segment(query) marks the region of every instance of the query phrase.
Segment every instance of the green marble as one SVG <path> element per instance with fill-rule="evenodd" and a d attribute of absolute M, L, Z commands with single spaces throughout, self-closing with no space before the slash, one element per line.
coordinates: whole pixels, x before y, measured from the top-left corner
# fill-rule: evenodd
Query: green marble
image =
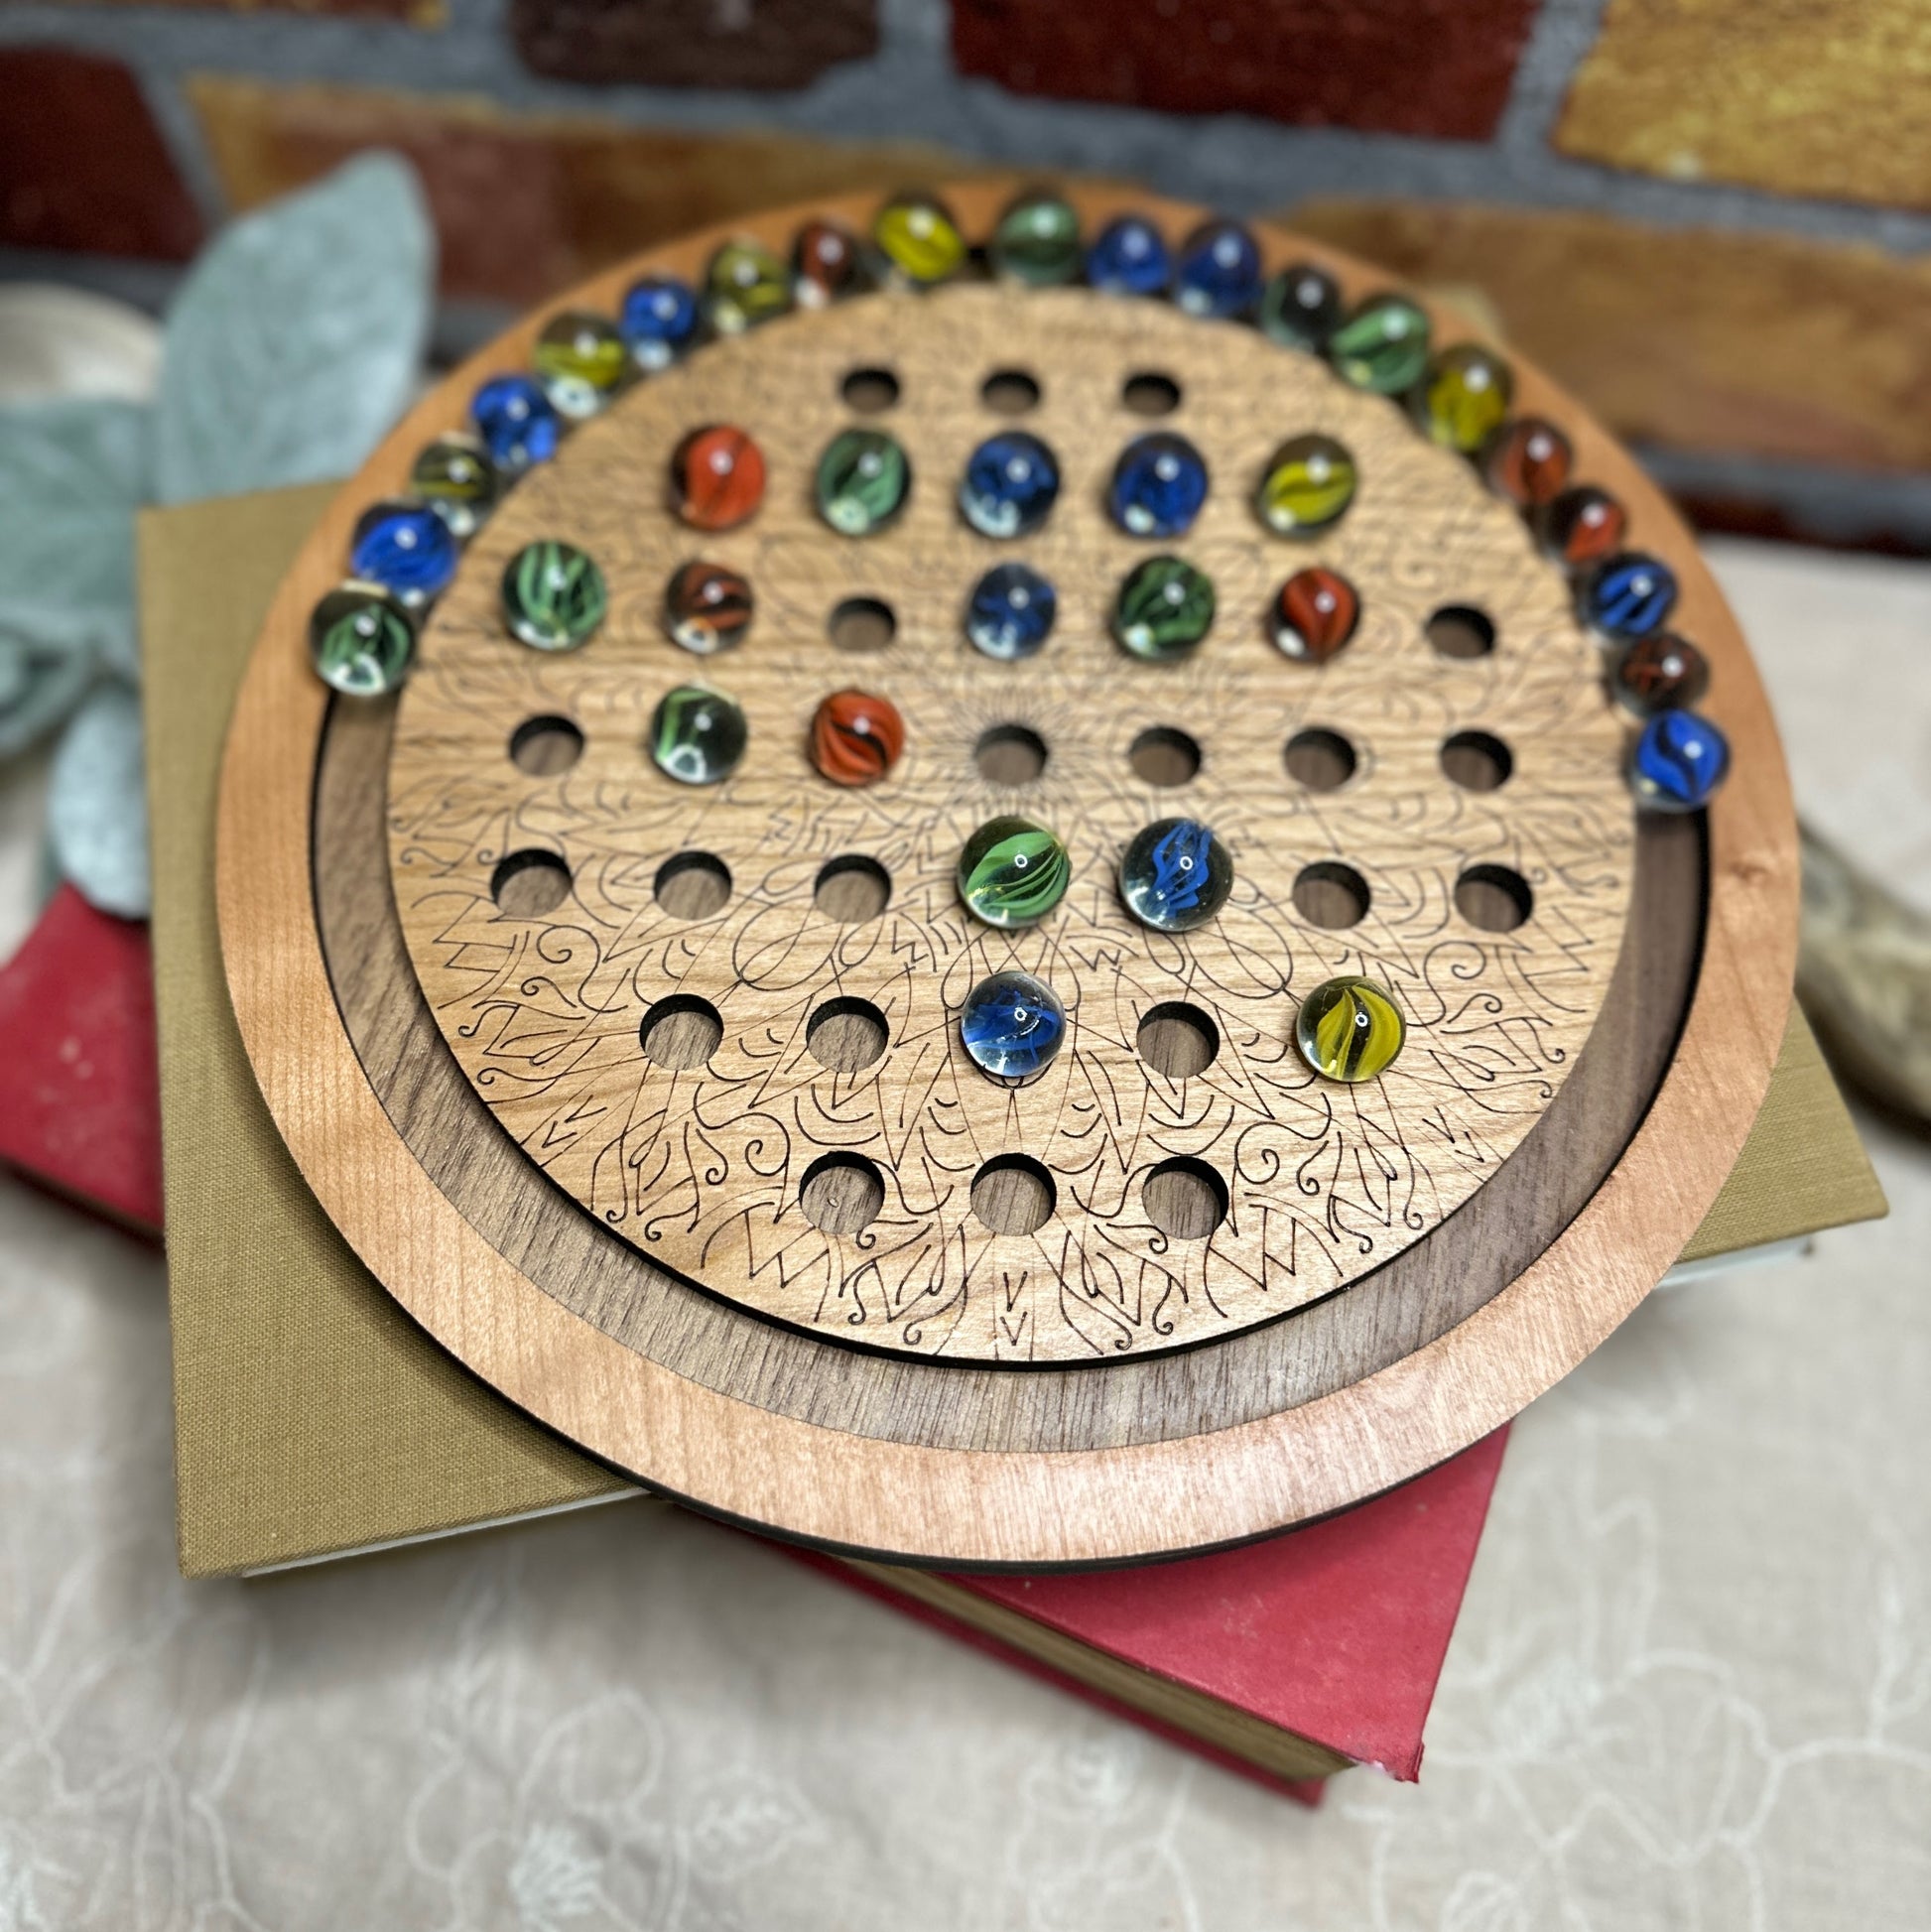
<path fill-rule="evenodd" d="M 818 512 L 832 528 L 847 536 L 863 537 L 887 527 L 904 507 L 911 484 L 911 468 L 904 450 L 888 433 L 867 429 L 841 431 L 827 447 L 819 462 L 814 485 Z"/>
<path fill-rule="evenodd" d="M 792 281 L 785 263 L 762 243 L 746 238 L 726 242 L 713 253 L 707 272 L 703 306 L 712 327 L 722 334 L 739 333 L 790 311 L 793 301 Z"/>
<path fill-rule="evenodd" d="M 669 778 L 692 786 L 716 784 L 730 775 L 743 756 L 748 740 L 748 724 L 741 707 L 728 696 L 707 687 L 687 684 L 669 691 L 654 709 L 648 744 L 653 761 Z"/>
<path fill-rule="evenodd" d="M 417 456 L 410 478 L 410 491 L 430 504 L 457 538 L 467 539 L 484 521 L 500 496 L 501 479 L 482 443 L 473 437 L 451 433 L 433 440 Z"/>
<path fill-rule="evenodd" d="M 1044 191 L 1022 194 L 1006 209 L 995 228 L 988 250 L 995 271 L 1028 286 L 1040 287 L 1067 284 L 1078 277 L 1083 263 L 1079 215 L 1065 198 Z"/>
<path fill-rule="evenodd" d="M 315 607 L 310 622 L 310 650 L 316 671 L 334 691 L 353 697 L 375 697 L 400 689 L 410 670 L 416 647 L 416 628 L 407 610 L 378 585 L 350 580 L 325 594 Z"/>
<path fill-rule="evenodd" d="M 1066 894 L 1071 876 L 1070 857 L 1056 833 L 1024 817 L 1002 816 L 983 823 L 965 844 L 959 860 L 957 876 L 960 895 L 972 915 L 993 927 L 1010 928 L 1032 925 L 1052 911 Z"/>
<path fill-rule="evenodd" d="M 623 387 L 632 370 L 629 350 L 613 322 L 582 312 L 566 312 L 553 317 L 541 330 L 533 354 L 534 367 L 547 396 L 562 414 L 578 421 L 591 416 Z"/>
<path fill-rule="evenodd" d="M 1214 622 L 1217 596 L 1210 577 L 1178 557 L 1160 556 L 1145 560 L 1122 580 L 1111 624 L 1116 640 L 1133 656 L 1152 661 L 1169 661 L 1184 657 L 1202 642 Z"/>
<path fill-rule="evenodd" d="M 565 651 L 580 647 L 591 635 L 605 616 L 608 600 L 603 576 L 594 561 L 582 550 L 562 541 L 550 540 L 529 544 L 508 561 L 501 581 L 501 606 L 505 624 L 516 638 L 538 650 Z"/>
<path fill-rule="evenodd" d="M 1256 491 L 1255 508 L 1262 521 L 1278 535 L 1303 536 L 1326 529 L 1340 519 L 1353 499 L 1358 476 L 1351 452 L 1334 438 L 1312 432 L 1285 442 L 1270 459 Z"/>
<path fill-rule="evenodd" d="M 1409 299 L 1390 294 L 1368 299 L 1332 332 L 1326 350 L 1338 372 L 1352 386 L 1383 395 L 1401 395 L 1414 387 L 1426 369 L 1429 351 L 1429 324 L 1426 315 Z"/>

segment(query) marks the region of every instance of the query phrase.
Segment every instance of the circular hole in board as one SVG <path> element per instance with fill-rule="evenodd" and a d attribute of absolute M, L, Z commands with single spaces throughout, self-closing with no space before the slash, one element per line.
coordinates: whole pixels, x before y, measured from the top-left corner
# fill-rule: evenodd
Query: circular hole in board
<path fill-rule="evenodd" d="M 861 596 L 843 600 L 833 609 L 827 623 L 828 634 L 835 647 L 844 651 L 865 652 L 881 650 L 891 643 L 896 633 L 896 617 L 893 608 L 880 598 Z"/>
<path fill-rule="evenodd" d="M 1019 1153 L 994 1158 L 980 1167 L 971 1184 L 970 1205 L 974 1216 L 994 1233 L 1022 1235 L 1034 1232 L 1052 1216 L 1057 1200 L 1057 1189 L 1049 1171 L 1037 1160 Z"/>
<path fill-rule="evenodd" d="M 840 1151 L 820 1156 L 807 1170 L 800 1191 L 800 1204 L 807 1219 L 823 1231 L 836 1236 L 856 1234 L 875 1220 L 883 1205 L 886 1189 L 876 1164 L 861 1156 Z"/>
<path fill-rule="evenodd" d="M 861 923 L 881 914 L 889 901 L 891 884 L 887 870 L 873 858 L 860 854 L 844 854 L 828 861 L 820 870 L 815 884 L 814 903 L 818 912 L 847 925 Z"/>
<path fill-rule="evenodd" d="M 1451 659 L 1468 660 L 1485 656 L 1495 649 L 1496 631 L 1492 618 L 1478 607 L 1467 605 L 1449 605 L 1439 609 L 1427 620 L 1425 631 L 1431 645 L 1438 654 Z"/>
<path fill-rule="evenodd" d="M 1439 763 L 1446 776 L 1461 789 L 1479 793 L 1495 791 L 1512 775 L 1512 755 L 1505 743 L 1491 734 L 1477 730 L 1454 733 L 1442 744 Z"/>
<path fill-rule="evenodd" d="M 894 407 L 900 399 L 901 386 L 894 372 L 881 367 L 861 367 L 849 371 L 840 382 L 840 395 L 847 407 L 860 414 L 879 414 Z"/>
<path fill-rule="evenodd" d="M 646 1011 L 640 1026 L 640 1043 L 645 1056 L 654 1064 L 676 1070 L 690 1070 L 705 1066 L 722 1038 L 722 1022 L 714 1006 L 698 995 L 676 994 L 658 1000 Z"/>
<path fill-rule="evenodd" d="M 1529 919 L 1533 909 L 1533 893 L 1527 881 L 1511 868 L 1485 863 L 1470 867 L 1459 876 L 1454 893 L 1455 908 L 1465 921 L 1480 930 L 1497 933 L 1513 932 Z"/>
<path fill-rule="evenodd" d="M 1204 1239 L 1213 1233 L 1227 1214 L 1228 1198 L 1225 1183 L 1207 1163 L 1190 1157 L 1178 1157 L 1158 1164 L 1147 1177 L 1142 1190 L 1142 1206 L 1151 1224 L 1172 1239 Z"/>
<path fill-rule="evenodd" d="M 993 372 L 985 378 L 980 391 L 981 400 L 986 407 L 998 414 L 1013 416 L 1025 414 L 1037 407 L 1041 398 L 1041 387 L 1036 378 L 1026 371 L 1007 369 Z"/>
<path fill-rule="evenodd" d="M 883 1011 L 868 1001 L 853 997 L 837 997 L 822 1004 L 811 1015 L 807 1025 L 807 1046 L 825 1067 L 837 1072 L 857 1072 L 875 1062 L 885 1051 L 890 1035 Z"/>
<path fill-rule="evenodd" d="M 1142 782 L 1160 788 L 1172 788 L 1185 785 L 1197 776 L 1202 760 L 1200 746 L 1192 736 L 1176 727 L 1156 726 L 1140 731 L 1129 748 L 1128 758 L 1131 769 Z"/>
<path fill-rule="evenodd" d="M 1332 791 L 1347 783 L 1357 770 L 1357 755 L 1352 743 L 1340 733 L 1323 727 L 1311 727 L 1294 734 L 1285 747 L 1285 763 L 1290 776 L 1309 789 L 1320 792 Z"/>
<path fill-rule="evenodd" d="M 1048 748 L 1043 738 L 1029 727 L 1014 722 L 991 727 L 980 736 L 975 747 L 975 762 L 980 776 L 992 785 L 1017 786 L 1033 783 L 1041 777 L 1048 760 Z"/>
<path fill-rule="evenodd" d="M 654 897 L 661 908 L 675 918 L 694 921 L 711 917 L 728 901 L 733 883 L 726 863 L 714 854 L 696 849 L 680 852 L 665 860 L 656 873 L 653 884 Z"/>
<path fill-rule="evenodd" d="M 1357 870 L 1340 861 L 1317 861 L 1300 871 L 1291 893 L 1295 907 L 1308 922 L 1329 930 L 1342 930 L 1357 925 L 1369 909 L 1370 897 L 1367 883 Z"/>
<path fill-rule="evenodd" d="M 1136 1035 L 1136 1051 L 1146 1064 L 1172 1080 L 1188 1079 L 1204 1071 L 1217 1058 L 1221 1043 L 1218 1027 L 1212 1017 L 1200 1008 L 1182 1000 L 1154 1005 L 1141 1020 Z"/>
<path fill-rule="evenodd" d="M 559 715 L 533 716 L 517 726 L 509 741 L 509 754 L 513 763 L 527 775 L 542 777 L 555 776 L 571 768 L 581 755 L 585 741 L 582 731 L 571 720 Z"/>
<path fill-rule="evenodd" d="M 1170 414 L 1179 407 L 1183 392 L 1178 381 L 1163 372 L 1145 371 L 1129 375 L 1122 386 L 1121 400 L 1126 409 L 1140 416 L 1157 417 Z"/>
<path fill-rule="evenodd" d="M 516 918 L 540 918 L 552 912 L 569 896 L 572 886 L 571 872 L 562 856 L 546 849 L 530 848 L 509 853 L 496 863 L 490 879 L 490 895 L 500 911 Z"/>

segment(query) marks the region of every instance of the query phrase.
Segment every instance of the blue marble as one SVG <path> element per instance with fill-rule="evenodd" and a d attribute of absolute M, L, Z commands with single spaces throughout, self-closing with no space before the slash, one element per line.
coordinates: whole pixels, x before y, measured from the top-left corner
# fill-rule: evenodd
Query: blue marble
<path fill-rule="evenodd" d="M 1066 1016 L 1060 999 L 1043 980 L 1018 970 L 1006 970 L 978 982 L 968 994 L 960 1016 L 960 1036 L 969 1058 L 983 1073 L 1007 1086 L 1019 1086 L 1039 1076 L 1058 1054 L 1066 1035 Z"/>
<path fill-rule="evenodd" d="M 653 276 L 638 280 L 624 296 L 618 320 L 619 330 L 637 363 L 648 370 L 666 366 L 693 343 L 701 315 L 696 291 L 679 279 Z"/>
<path fill-rule="evenodd" d="M 1090 284 L 1096 290 L 1109 294 L 1152 296 L 1165 292 L 1172 273 L 1169 249 L 1159 229 L 1143 216 L 1128 214 L 1117 217 L 1103 228 L 1088 250 L 1087 271 Z"/>
<path fill-rule="evenodd" d="M 350 573 L 355 579 L 381 585 L 406 605 L 419 605 L 438 595 L 451 580 L 460 557 L 460 543 L 445 521 L 431 506 L 416 501 L 380 501 L 362 514 L 355 525 L 350 550 Z"/>
<path fill-rule="evenodd" d="M 1197 519 L 1208 495 L 1209 475 L 1205 460 L 1191 443 L 1176 434 L 1161 432 L 1141 437 L 1128 446 L 1117 461 L 1108 494 L 1109 511 L 1118 526 L 1133 536 L 1167 538 L 1183 535 Z"/>
<path fill-rule="evenodd" d="M 1202 225 L 1182 247 L 1176 273 L 1176 295 L 1180 306 L 1191 314 L 1227 319 L 1251 311 L 1262 290 L 1261 256 L 1251 235 L 1235 222 L 1216 221 Z"/>
<path fill-rule="evenodd" d="M 1693 712 L 1671 708 L 1648 718 L 1636 739 L 1629 757 L 1629 781 L 1640 804 L 1665 812 L 1690 812 L 1704 807 L 1729 773 L 1730 747 L 1720 727 Z"/>
<path fill-rule="evenodd" d="M 982 535 L 1003 540 L 1032 533 L 1043 525 L 1057 497 L 1060 481 L 1058 463 L 1051 450 L 1036 437 L 1020 431 L 1006 431 L 987 438 L 972 451 L 960 486 L 959 503 L 966 520 Z"/>
<path fill-rule="evenodd" d="M 562 420 L 553 403 L 535 379 L 524 375 L 506 375 L 490 379 L 477 390 L 471 405 L 472 422 L 492 460 L 502 471 L 514 473 L 554 457 L 562 435 Z"/>
<path fill-rule="evenodd" d="M 1119 888 L 1128 910 L 1144 924 L 1159 931 L 1177 933 L 1193 930 L 1215 917 L 1227 901 L 1233 882 L 1232 863 L 1223 843 L 1206 824 L 1187 819 L 1168 819 L 1143 828 L 1126 846 L 1119 865 Z"/>
<path fill-rule="evenodd" d="M 1028 658 L 1044 647 L 1057 615 L 1057 594 L 1051 582 L 1026 565 L 1014 563 L 998 566 L 986 572 L 974 586 L 966 609 L 966 630 L 969 641 L 986 656 L 1006 661 Z"/>
<path fill-rule="evenodd" d="M 1590 576 L 1584 588 L 1582 602 L 1587 622 L 1611 636 L 1629 638 L 1645 636 L 1659 629 L 1669 617 L 1677 598 L 1677 580 L 1669 568 L 1654 557 L 1638 553 L 1623 553 L 1609 558 Z"/>

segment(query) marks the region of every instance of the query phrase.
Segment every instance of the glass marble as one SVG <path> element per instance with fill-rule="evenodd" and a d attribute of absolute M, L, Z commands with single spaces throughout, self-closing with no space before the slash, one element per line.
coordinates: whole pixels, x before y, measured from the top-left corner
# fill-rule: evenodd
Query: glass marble
<path fill-rule="evenodd" d="M 1082 255 L 1079 216 L 1071 204 L 1058 194 L 1043 191 L 1024 193 L 1015 199 L 1000 217 L 987 249 L 996 273 L 1036 288 L 1071 283 L 1081 273 Z"/>
<path fill-rule="evenodd" d="M 378 584 L 409 606 L 421 605 L 442 592 L 453 576 L 461 553 L 458 541 L 447 523 L 426 503 L 401 499 L 380 501 L 363 512 L 354 526 L 349 555 L 350 576 Z"/>
<path fill-rule="evenodd" d="M 1658 631 L 1628 644 L 1616 657 L 1609 672 L 1610 693 L 1630 711 L 1646 716 L 1665 709 L 1693 708 L 1707 692 L 1710 676 L 1708 663 L 1696 645 L 1670 631 Z"/>
<path fill-rule="evenodd" d="M 512 635 L 533 648 L 550 652 L 573 650 L 586 642 L 604 618 L 609 603 L 604 579 L 593 559 L 577 546 L 554 539 L 525 545 L 506 564 L 500 583 L 501 614 Z"/>
<path fill-rule="evenodd" d="M 972 645 L 988 657 L 1008 662 L 1030 657 L 1042 649 L 1051 633 L 1057 613 L 1057 594 L 1051 582 L 1030 567 L 1015 563 L 1000 565 L 986 572 L 974 586 L 967 605 L 965 629 Z"/>
<path fill-rule="evenodd" d="M 976 983 L 967 994 L 960 1016 L 961 1041 L 973 1064 L 994 1080 L 1015 1088 L 1037 1078 L 1054 1061 L 1065 1041 L 1067 1025 L 1063 1004 L 1048 984 L 1036 976 L 1015 969 L 998 972 Z"/>
<path fill-rule="evenodd" d="M 1181 307 L 1192 315 L 1220 318 L 1237 317 L 1250 311 L 1261 293 L 1262 273 L 1260 254 L 1252 236 L 1239 224 L 1228 221 L 1209 221 L 1196 230 L 1181 247 L 1175 270 L 1175 297 Z"/>
<path fill-rule="evenodd" d="M 1188 440 L 1172 432 L 1157 432 L 1139 438 L 1127 446 L 1116 462 L 1108 493 L 1108 507 L 1115 523 L 1132 536 L 1168 538 L 1184 534 L 1193 525 L 1206 501 L 1210 482 L 1206 460 Z"/>
<path fill-rule="evenodd" d="M 811 757 L 820 774 L 834 784 L 853 788 L 869 785 L 884 777 L 894 767 L 905 746 L 905 726 L 899 710 L 889 700 L 857 690 L 843 690 L 824 698 L 814 715 L 810 737 Z"/>
<path fill-rule="evenodd" d="M 1170 284 L 1172 273 L 1171 255 L 1161 231 L 1144 216 L 1129 214 L 1116 217 L 1101 229 L 1087 253 L 1087 277 L 1092 287 L 1105 294 L 1151 296 L 1163 293 Z"/>
<path fill-rule="evenodd" d="M 1156 822 L 1138 832 L 1123 850 L 1118 873 L 1119 892 L 1129 912 L 1144 925 L 1162 932 L 1183 933 L 1207 924 L 1224 906 L 1233 886 L 1233 867 L 1224 846 L 1209 827 L 1191 819 L 1175 818 Z"/>
<path fill-rule="evenodd" d="M 820 516 L 835 530 L 851 537 L 866 537 L 887 527 L 903 510 L 911 485 L 911 464 L 901 445 L 885 431 L 851 428 L 833 438 L 820 458 L 815 477 L 815 499 Z"/>
<path fill-rule="evenodd" d="M 1344 975 L 1324 981 L 1311 990 L 1302 1003 L 1295 1023 L 1296 1044 L 1303 1058 L 1317 1074 L 1334 1081 L 1352 1084 L 1374 1080 L 1394 1062 L 1405 1042 L 1405 1019 L 1390 993 L 1375 981 L 1356 975 Z"/>
<path fill-rule="evenodd" d="M 549 399 L 564 416 L 579 421 L 595 414 L 622 387 L 632 368 L 628 348 L 616 326 L 604 318 L 580 312 L 566 312 L 551 318 L 540 333 L 533 352 L 534 367 Z"/>
<path fill-rule="evenodd" d="M 1212 580 L 1195 567 L 1176 557 L 1162 556 L 1146 560 L 1125 577 L 1118 592 L 1112 622 L 1115 639 L 1133 656 L 1156 662 L 1177 660 L 1191 653 L 1207 635 L 1215 619 L 1216 595 Z"/>
<path fill-rule="evenodd" d="M 320 677 L 335 691 L 353 697 L 380 696 L 399 689 L 410 671 L 416 647 L 416 626 L 408 611 L 379 585 L 350 580 L 327 592 L 316 605 L 311 618 L 309 635 L 312 660 Z"/>
<path fill-rule="evenodd" d="M 1432 359 L 1414 398 L 1414 416 L 1435 444 L 1469 455 L 1478 453 L 1506 418 L 1513 392 L 1513 375 L 1503 359 L 1478 344 L 1462 343 L 1443 350 Z"/>
<path fill-rule="evenodd" d="M 958 889 L 968 911 L 988 925 L 1009 929 L 1034 924 L 1056 908 L 1071 883 L 1071 863 L 1065 845 L 1054 832 L 1022 816 L 1000 816 L 986 822 L 965 842 L 957 868 Z"/>
<path fill-rule="evenodd" d="M 656 766 L 672 779 L 691 786 L 715 784 L 727 778 L 742 758 L 748 742 L 748 724 L 741 707 L 726 695 L 704 686 L 684 685 L 669 691 L 654 708 L 647 747 Z"/>
<path fill-rule="evenodd" d="M 1368 299 L 1334 329 L 1326 350 L 1337 371 L 1352 386 L 1383 395 L 1400 395 L 1413 388 L 1426 370 L 1429 351 L 1429 323 L 1425 313 L 1404 297 L 1386 294 Z"/>
<path fill-rule="evenodd" d="M 800 307 L 820 308 L 858 292 L 864 283 L 862 249 L 857 237 L 839 223 L 814 218 L 802 225 L 794 241 L 792 268 L 795 298 Z"/>
<path fill-rule="evenodd" d="M 1350 507 L 1356 490 L 1357 472 L 1352 453 L 1334 438 L 1316 432 L 1290 439 L 1274 452 L 1260 478 L 1253 503 L 1259 518 L 1278 535 L 1301 537 L 1317 533 L 1334 525 Z"/>
<path fill-rule="evenodd" d="M 1652 810 L 1687 813 L 1705 807 L 1728 773 L 1731 754 L 1726 736 L 1715 724 L 1687 709 L 1664 709 L 1646 719 L 1629 753 L 1628 778 L 1638 802 Z"/>
<path fill-rule="evenodd" d="M 1309 264 L 1294 264 L 1278 273 L 1267 284 L 1260 298 L 1257 320 L 1264 334 L 1286 346 L 1315 351 L 1324 346 L 1342 315 L 1343 299 L 1338 282 L 1324 270 Z"/>
<path fill-rule="evenodd" d="M 792 281 L 784 263 L 760 242 L 746 237 L 725 242 L 713 253 L 706 271 L 703 306 L 707 320 L 719 334 L 737 334 L 789 312 L 793 303 Z"/>
<path fill-rule="evenodd" d="M 1270 630 L 1275 642 L 1285 655 L 1305 662 L 1325 663 L 1339 653 L 1352 638 L 1358 622 L 1360 606 L 1356 590 L 1345 577 L 1324 567 L 1311 567 L 1293 574 L 1280 587 L 1270 611 Z"/>
<path fill-rule="evenodd" d="M 900 277 L 916 286 L 933 286 L 953 277 L 966 265 L 968 253 L 966 241 L 950 209 L 939 198 L 922 193 L 893 197 L 880 211 L 874 223 L 873 239 L 890 268 Z"/>
<path fill-rule="evenodd" d="M 692 431 L 679 444 L 670 462 L 672 505 L 679 517 L 691 527 L 718 532 L 743 523 L 759 509 L 765 489 L 766 469 L 761 451 L 748 434 L 733 425 L 708 425 Z"/>
<path fill-rule="evenodd" d="M 694 343 L 700 323 L 700 309 L 695 290 L 677 278 L 649 276 L 633 284 L 623 299 L 618 325 L 634 359 L 645 371 L 665 368 Z"/>
<path fill-rule="evenodd" d="M 700 560 L 687 563 L 677 570 L 667 583 L 663 612 L 664 629 L 673 642 L 698 656 L 713 655 L 738 645 L 750 629 L 754 613 L 754 597 L 749 581 L 739 573 L 723 565 Z"/>
<path fill-rule="evenodd" d="M 1536 511 L 1551 503 L 1567 484 L 1573 468 L 1573 450 L 1564 433 L 1540 418 L 1524 417 L 1505 424 L 1487 443 L 1481 458 L 1484 477 L 1492 490 L 1524 511 Z"/>
<path fill-rule="evenodd" d="M 519 373 L 492 378 L 479 387 L 471 402 L 471 420 L 497 469 L 512 475 L 555 456 L 564 428 L 560 414 L 534 378 Z"/>
<path fill-rule="evenodd" d="M 959 503 L 967 524 L 984 536 L 1004 540 L 1030 534 L 1043 526 L 1057 498 L 1060 484 L 1059 464 L 1050 449 L 1039 439 L 1025 432 L 1008 431 L 986 438 L 971 454 L 960 486 Z"/>
<path fill-rule="evenodd" d="M 411 470 L 410 491 L 430 504 L 460 540 L 471 536 L 487 516 L 500 495 L 501 479 L 481 440 L 456 433 L 436 438 L 421 451 Z"/>
<path fill-rule="evenodd" d="M 1618 549 L 1627 528 L 1626 514 L 1619 502 L 1606 491 L 1591 485 L 1577 485 L 1560 491 L 1540 512 L 1535 522 L 1540 547 L 1572 570 L 1600 561 Z"/>
<path fill-rule="evenodd" d="M 1601 563 L 1588 579 L 1580 595 L 1583 614 L 1591 625 L 1613 638 L 1643 637 L 1661 628 L 1676 603 L 1677 585 L 1674 574 L 1661 561 L 1642 553 L 1619 553 Z"/>

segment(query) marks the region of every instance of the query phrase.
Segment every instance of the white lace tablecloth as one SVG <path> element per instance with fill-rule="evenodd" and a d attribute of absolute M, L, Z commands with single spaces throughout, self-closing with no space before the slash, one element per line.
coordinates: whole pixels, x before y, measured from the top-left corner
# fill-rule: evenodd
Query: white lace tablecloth
<path fill-rule="evenodd" d="M 1894 1216 L 1821 1240 L 1811 1255 L 1661 1294 L 1517 1427 L 1437 1704 L 1418 1789 L 1350 1772 L 1315 1814 L 1281 1801 L 693 1517 L 624 1505 L 249 1584 L 181 1584 L 173 1568 L 168 1337 L 160 1259 L 137 1243 L 0 1176 L 0 1929 L 521 1928 L 527 1931 L 1039 1928 L 1570 1932 L 1924 1930 L 1931 1903 L 1931 1144 L 1866 1124 Z M 1717 555 L 1779 703 L 1801 799 L 1822 829 L 1931 902 L 1931 570 L 1731 545 Z M 39 815 L 31 775 L 0 790 L 0 951 L 30 918 Z"/>

